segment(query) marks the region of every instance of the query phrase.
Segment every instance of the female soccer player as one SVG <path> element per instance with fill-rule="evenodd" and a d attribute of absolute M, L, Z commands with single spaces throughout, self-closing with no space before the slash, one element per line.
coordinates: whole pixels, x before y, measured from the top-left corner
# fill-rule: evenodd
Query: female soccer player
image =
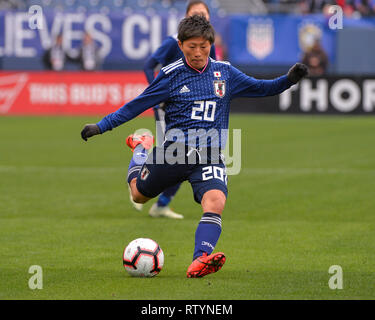
<path fill-rule="evenodd" d="M 159 66 L 164 67 L 174 62 L 183 57 L 183 54 L 178 45 L 177 33 L 176 35 L 167 37 L 159 48 L 147 59 L 144 67 L 144 71 L 149 84 L 154 80 L 155 70 Z M 151 206 L 149 213 L 152 217 L 166 217 L 174 219 L 182 219 L 184 216 L 175 212 L 169 207 L 170 202 L 177 192 L 181 184 L 179 183 L 163 191 L 158 198 L 157 202 Z M 162 145 L 165 132 L 165 122 L 164 117 L 165 115 L 163 103 L 153 107 L 156 123 L 157 141 L 157 145 Z M 202 15 L 209 21 L 210 19 L 210 12 L 208 7 L 204 1 L 198 0 L 191 0 L 187 6 L 185 16 Z M 213 44 L 210 51 L 210 56 L 214 59 L 216 59 L 215 48 Z M 141 210 L 143 205 L 134 203 L 130 197 L 134 207 L 138 210 Z"/>
<path fill-rule="evenodd" d="M 272 80 L 258 80 L 248 76 L 226 62 L 216 61 L 209 57 L 211 47 L 214 42 L 214 29 L 204 17 L 195 15 L 182 20 L 178 29 L 178 43 L 184 57 L 161 69 L 157 77 L 142 94 L 119 109 L 103 118 L 99 123 L 86 125 L 80 134 L 84 140 L 96 134 L 102 134 L 132 119 L 153 105 L 165 102 L 166 140 L 162 146 L 153 148 L 151 154 L 147 156 L 147 150 L 152 147 L 153 138 L 147 135 L 140 136 L 130 135 L 126 142 L 134 152 L 128 171 L 128 181 L 133 199 L 136 203 L 144 203 L 153 198 L 168 188 L 186 180 L 191 184 L 195 201 L 201 204 L 203 214 L 195 233 L 195 245 L 192 264 L 187 268 L 187 277 L 192 278 L 201 277 L 220 270 L 226 259 L 223 252 L 212 253 L 221 234 L 221 218 L 228 192 L 226 170 L 220 151 L 225 147 L 225 140 L 221 132 L 228 129 L 230 100 L 237 97 L 260 97 L 280 94 L 308 74 L 307 67 L 299 63 L 295 64 L 287 74 Z"/>

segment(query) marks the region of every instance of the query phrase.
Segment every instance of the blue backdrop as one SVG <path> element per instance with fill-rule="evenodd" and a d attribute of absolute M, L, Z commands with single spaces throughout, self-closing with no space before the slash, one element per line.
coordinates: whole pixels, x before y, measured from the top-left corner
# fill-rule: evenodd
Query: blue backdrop
<path fill-rule="evenodd" d="M 33 69 L 42 68 L 41 57 L 46 49 L 50 46 L 52 39 L 60 32 L 64 32 L 64 45 L 67 50 L 73 52 L 79 47 L 84 30 L 88 30 L 92 35 L 97 43 L 106 68 L 129 69 L 141 68 L 145 60 L 161 43 L 166 36 L 176 32 L 178 23 L 182 16 L 174 16 L 163 14 L 149 16 L 144 13 L 125 15 L 121 13 L 112 13 L 108 15 L 95 13 L 89 14 L 44 12 L 44 24 L 43 29 L 31 29 L 29 23 L 30 16 L 24 12 L 0 11 L 0 57 L 3 69 Z M 233 65 L 264 66 L 289 66 L 301 59 L 304 47 L 310 45 L 315 37 L 321 38 L 322 46 L 327 53 L 331 64 L 335 64 L 337 56 L 337 45 L 338 31 L 329 29 L 327 18 L 321 15 L 308 15 L 304 16 L 284 15 L 260 16 L 232 15 L 224 17 L 212 17 L 212 22 L 217 32 L 221 34 L 227 47 L 228 59 Z M 375 19 L 344 20 L 344 28 L 375 28 Z M 365 50 L 365 48 L 351 48 L 358 51 Z"/>
<path fill-rule="evenodd" d="M 288 65 L 292 64 L 300 60 L 303 54 L 303 47 L 311 44 L 315 36 L 321 38 L 321 43 L 328 55 L 330 61 L 335 61 L 335 41 L 337 32 L 329 29 L 327 20 L 322 16 L 297 16 L 273 15 L 275 16 L 258 17 L 234 16 L 230 18 L 230 36 L 228 40 L 230 51 L 230 60 L 235 64 L 251 64 Z"/>

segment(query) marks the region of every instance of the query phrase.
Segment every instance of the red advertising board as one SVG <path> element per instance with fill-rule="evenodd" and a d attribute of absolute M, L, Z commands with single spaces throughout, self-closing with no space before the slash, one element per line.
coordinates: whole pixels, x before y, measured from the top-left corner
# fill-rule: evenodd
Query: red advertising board
<path fill-rule="evenodd" d="M 44 114 L 55 115 L 104 115 L 114 111 L 139 95 L 147 86 L 147 80 L 142 72 L 54 72 L 0 72 L 0 115 L 10 114 L 11 115 L 40 115 Z M 150 108 L 146 113 L 152 113 Z"/>

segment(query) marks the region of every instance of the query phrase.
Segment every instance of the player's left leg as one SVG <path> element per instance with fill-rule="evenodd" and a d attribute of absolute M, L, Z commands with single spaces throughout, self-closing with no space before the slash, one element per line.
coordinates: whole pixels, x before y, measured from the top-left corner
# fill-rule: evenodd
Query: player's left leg
<path fill-rule="evenodd" d="M 226 196 L 224 192 L 220 190 L 214 189 L 213 190 L 209 190 L 206 192 L 204 194 L 201 201 L 201 205 L 203 210 L 203 212 L 213 212 L 221 216 L 222 213 L 224 209 L 226 201 Z"/>
<path fill-rule="evenodd" d="M 221 190 L 217 190 L 213 189 L 206 192 L 203 196 L 201 201 L 201 205 L 203 210 L 203 214 L 196 230 L 195 237 L 195 247 L 193 256 L 193 260 L 203 255 L 204 253 L 211 254 L 215 247 L 221 234 L 221 215 L 224 209 L 226 198 L 225 194 Z"/>
<path fill-rule="evenodd" d="M 218 241 L 221 234 L 221 216 L 225 206 L 227 193 L 225 169 L 225 165 L 222 163 L 214 166 L 202 166 L 189 178 L 194 191 L 194 197 L 197 202 L 201 204 L 203 210 L 203 214 L 195 232 L 195 245 L 192 263 L 187 270 L 187 277 L 192 278 L 202 277 L 211 273 L 218 272 L 225 262 L 225 256 L 223 252 L 212 253 Z"/>
<path fill-rule="evenodd" d="M 193 261 L 187 271 L 187 277 L 192 278 L 198 278 L 216 272 L 221 269 L 226 259 L 224 253 L 220 252 L 212 253 L 216 245 L 221 234 L 221 214 L 224 209 L 226 198 L 225 194 L 220 190 L 209 190 L 204 194 L 201 202 L 202 208 L 204 213 L 196 230 L 195 237 L 195 247 Z"/>

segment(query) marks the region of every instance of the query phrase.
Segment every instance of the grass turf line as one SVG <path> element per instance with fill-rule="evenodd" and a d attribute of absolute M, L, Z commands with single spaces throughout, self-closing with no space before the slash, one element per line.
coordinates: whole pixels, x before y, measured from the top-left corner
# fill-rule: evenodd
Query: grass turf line
<path fill-rule="evenodd" d="M 194 203 L 190 185 L 184 183 L 171 206 L 185 216 L 184 220 L 153 219 L 146 214 L 153 201 L 146 205 L 142 213 L 133 210 L 128 200 L 125 178 L 131 153 L 125 145 L 126 136 L 141 127 L 154 129 L 153 118 L 137 119 L 112 131 L 84 142 L 80 138 L 80 131 L 85 123 L 96 122 L 100 118 L 68 117 L 0 117 L 0 299 L 375 299 L 373 270 L 375 242 L 374 227 L 375 200 L 373 196 L 375 172 L 375 150 L 374 117 L 314 117 L 251 115 L 231 115 L 231 128 L 242 128 L 242 173 L 228 178 L 229 195 L 223 218 L 223 232 L 215 250 L 226 252 L 227 262 L 219 272 L 201 279 L 186 279 L 185 272 L 192 259 L 195 229 L 202 214 L 200 206 Z M 137 279 L 129 277 L 122 265 L 122 252 L 126 244 L 137 237 L 150 237 L 159 243 L 165 253 L 165 266 L 161 273 L 154 279 Z M 330 265 L 340 265 L 343 269 L 344 290 L 331 290 L 328 286 Z M 28 267 L 39 264 L 43 269 L 43 290 L 30 290 Z"/>

